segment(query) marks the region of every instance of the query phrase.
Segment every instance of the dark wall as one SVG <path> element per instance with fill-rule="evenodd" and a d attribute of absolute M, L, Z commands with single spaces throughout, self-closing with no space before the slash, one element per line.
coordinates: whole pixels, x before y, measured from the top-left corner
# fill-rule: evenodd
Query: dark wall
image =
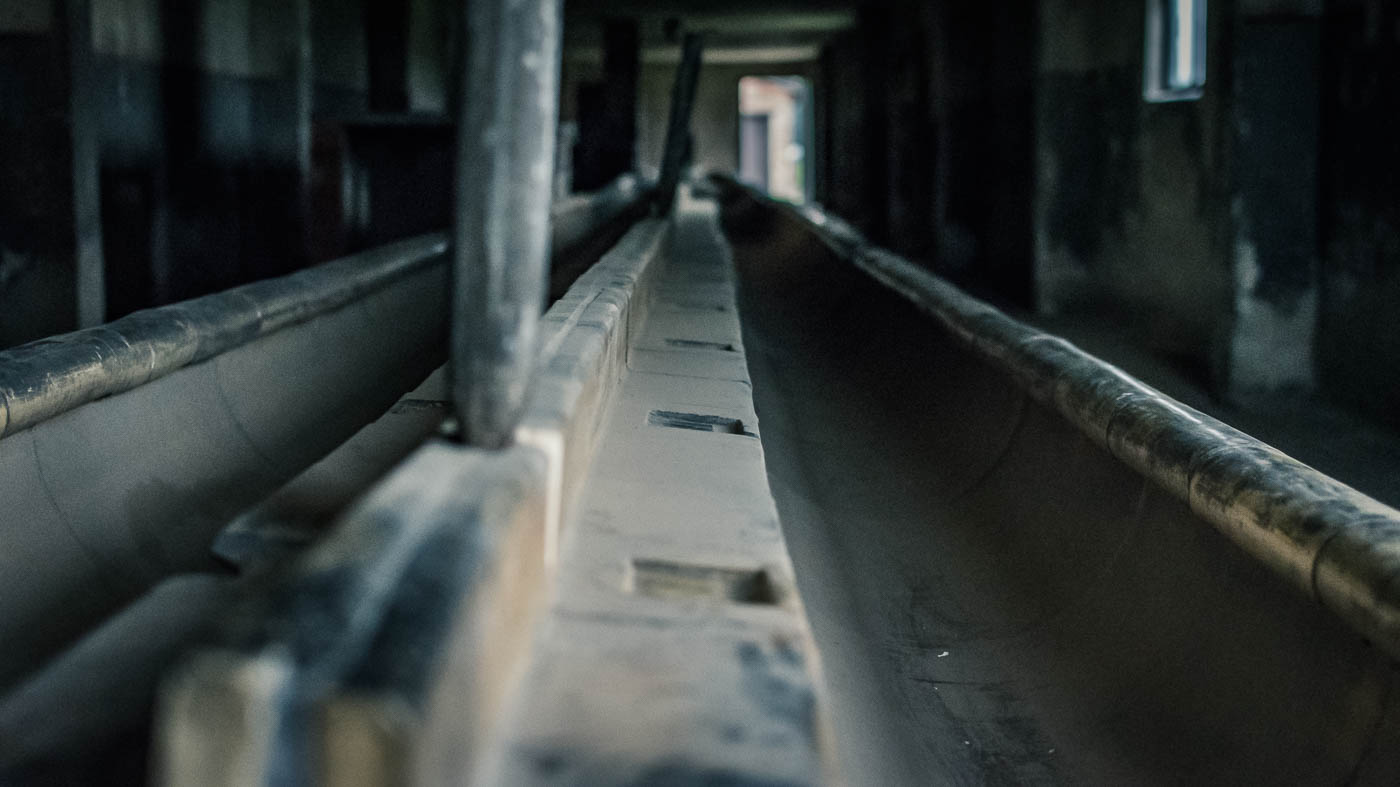
<path fill-rule="evenodd" d="M 878 36 L 869 24 L 837 36 L 824 48 L 818 68 L 827 90 L 817 96 L 819 123 L 823 126 L 825 144 L 817 149 L 819 172 L 816 199 L 871 238 L 886 238 L 886 214 L 883 208 L 885 193 L 885 162 L 878 152 L 885 136 L 886 120 L 883 110 Z"/>
<path fill-rule="evenodd" d="M 822 69 L 829 105 L 822 115 L 825 141 L 818 198 L 878 241 L 910 257 L 927 261 L 939 272 L 980 293 L 1020 305 L 1029 305 L 1033 278 L 1031 217 L 1034 39 L 1035 15 L 1023 7 L 956 1 L 938 4 L 908 2 L 862 14 L 859 26 L 832 40 L 823 54 Z"/>
<path fill-rule="evenodd" d="M 7 176 L 0 183 L 0 348 L 78 327 L 75 309 L 74 223 L 70 59 L 81 45 L 90 50 L 92 111 L 97 136 L 106 297 L 105 319 L 291 271 L 347 252 L 374 233 L 368 161 L 357 160 L 348 128 L 364 123 L 373 75 L 381 109 L 394 111 L 407 127 L 439 122 L 448 104 L 455 39 L 452 0 L 292 0 L 74 0 L 90 5 L 90 41 L 66 40 L 62 1 L 0 0 L 0 164 Z M 440 155 L 412 164 L 442 170 Z M 433 197 L 441 198 L 441 181 L 433 181 Z"/>
<path fill-rule="evenodd" d="M 1035 253 L 1037 304 L 1043 313 L 1076 315 L 1113 325 L 1207 379 L 1218 375 L 1227 344 L 1233 291 L 1230 261 L 1229 103 L 1228 10 L 1211 3 L 1207 47 L 1207 79 L 1203 96 L 1193 101 L 1150 103 L 1142 99 L 1143 5 L 1112 0 L 1043 0 L 1040 4 L 1039 50 L 1035 92 Z"/>
<path fill-rule="evenodd" d="M 67 59 L 61 38 L 46 17 L 21 29 L 0 29 L 0 178 L 0 347 L 74 328 L 76 321 L 71 163 L 72 149 L 68 120 Z"/>
<path fill-rule="evenodd" d="M 950 273 L 958 273 L 972 288 L 981 288 L 1021 306 L 1031 306 L 1033 291 L 1032 199 L 1034 178 L 1034 109 L 1033 96 L 1037 16 L 1034 8 L 1013 3 L 945 3 L 941 17 L 935 17 L 935 80 L 932 98 L 937 112 L 938 138 L 936 205 L 942 206 L 938 219 L 940 261 Z"/>
<path fill-rule="evenodd" d="M 1260 391 L 1312 388 L 1314 381 L 1314 340 L 1318 318 L 1318 223 L 1319 21 L 1316 9 L 1296 0 L 1252 0 L 1240 5 L 1231 38 L 1232 92 L 1231 196 L 1233 228 L 1234 305 L 1226 379 L 1223 386 L 1231 397 L 1242 400 Z"/>
<path fill-rule="evenodd" d="M 364 112 L 367 87 L 364 0 L 91 0 L 92 95 L 100 146 L 100 188 L 108 320 L 140 308 L 195 296 L 292 270 L 341 251 L 335 232 L 314 233 L 314 214 L 340 221 L 345 137 L 334 129 L 342 116 Z M 0 164 L 7 176 L 0 185 L 0 348 L 77 327 L 74 311 L 71 131 L 68 103 L 72 90 L 66 66 L 70 54 L 57 4 L 8 1 L 25 10 L 27 20 L 18 31 L 8 10 L 0 18 L 0 94 L 5 97 L 0 129 Z M 310 59 L 300 57 L 299 37 L 304 29 L 312 42 Z M 319 194 L 337 205 L 313 210 L 307 194 Z M 308 164 L 321 163 L 319 190 Z M 298 88 L 304 75 L 314 80 L 306 91 Z"/>
<path fill-rule="evenodd" d="M 1400 8 L 1393 3 L 1335 0 L 1328 4 L 1324 19 L 1321 154 L 1323 280 L 1318 339 L 1318 369 L 1321 386 L 1330 395 L 1400 426 L 1400 137 L 1395 124 L 1400 115 Z"/>
<path fill-rule="evenodd" d="M 103 115 L 126 121 L 103 126 L 121 131 L 105 140 L 110 170 L 103 205 L 131 213 L 130 221 L 114 224 L 108 257 L 109 300 L 116 315 L 149 304 L 183 299 L 288 271 L 305 264 L 298 212 L 297 114 L 293 67 L 296 23 L 288 4 L 252 0 L 239 9 L 179 0 L 161 0 L 159 20 L 163 50 L 159 59 L 125 56 L 120 52 L 103 52 Z M 116 254 L 124 227 L 140 230 L 142 223 L 150 227 L 151 248 Z M 113 187 L 140 188 L 143 204 L 127 204 Z M 151 289 L 142 288 L 141 273 L 151 270 Z"/>
<path fill-rule="evenodd" d="M 635 169 L 637 150 L 637 95 L 640 71 L 640 44 L 638 24 L 634 19 L 606 19 L 602 25 L 602 69 L 600 81 L 581 84 L 573 89 L 574 112 L 569 116 L 577 122 L 577 144 L 572 156 L 574 189 L 585 192 L 600 189 L 617 177 Z"/>

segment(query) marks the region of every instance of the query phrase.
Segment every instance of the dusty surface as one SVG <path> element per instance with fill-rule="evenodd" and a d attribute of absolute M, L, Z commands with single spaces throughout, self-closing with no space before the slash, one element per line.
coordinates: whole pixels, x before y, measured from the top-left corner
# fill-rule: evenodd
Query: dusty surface
<path fill-rule="evenodd" d="M 819 688 L 813 678 L 816 663 L 766 479 L 734 300 L 732 275 L 710 203 L 682 199 L 671 245 L 656 264 L 662 266 L 651 292 L 647 319 L 626 346 L 626 365 L 598 428 L 598 446 L 574 515 L 565 519 L 555 597 L 533 651 L 516 709 L 507 717 L 504 742 L 485 766 L 487 784 L 705 784 L 788 785 L 820 782 L 824 774 Z"/>
<path fill-rule="evenodd" d="M 1330 616 L 1308 603 L 1172 499 L 1094 447 L 1057 416 L 1040 407 L 900 301 L 831 259 L 824 249 L 742 216 L 733 216 L 746 344 L 772 487 L 830 685 L 839 757 L 851 783 L 1388 783 L 1396 772 L 1392 665 Z"/>

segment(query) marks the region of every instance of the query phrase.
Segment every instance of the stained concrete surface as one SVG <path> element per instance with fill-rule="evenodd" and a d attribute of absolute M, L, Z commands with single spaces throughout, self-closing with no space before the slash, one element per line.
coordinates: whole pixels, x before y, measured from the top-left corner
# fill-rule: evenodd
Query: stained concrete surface
<path fill-rule="evenodd" d="M 838 759 L 853 784 L 1392 783 L 1400 771 L 1394 665 L 1331 616 L 1300 597 L 1177 502 L 1105 454 L 905 304 L 809 240 L 746 216 L 729 216 L 741 278 L 741 313 L 771 484 L 830 687 Z"/>
<path fill-rule="evenodd" d="M 481 783 L 511 785 L 683 784 L 784 785 L 826 783 L 828 750 L 816 658 L 767 483 L 734 299 L 734 282 L 711 202 L 681 197 L 671 242 L 656 261 L 655 282 L 632 297 L 650 300 L 645 321 L 627 331 L 626 363 L 597 428 L 597 451 L 561 540 L 557 585 L 502 739 L 485 764 Z"/>
<path fill-rule="evenodd" d="M 1212 5 L 1206 38 L 1207 81 L 1198 100 L 1155 103 L 1143 100 L 1143 9 L 1140 4 L 1076 0 L 1048 0 L 1038 4 L 1036 83 L 1034 87 L 1036 169 L 1034 179 L 1035 302 L 1045 312 L 1100 314 L 1110 308 L 1130 317 L 1124 324 L 1154 349 L 1187 358 L 1202 369 L 1214 371 L 1219 364 L 1219 342 L 1229 331 L 1233 296 L 1229 142 L 1232 52 L 1226 39 L 1235 22 L 1232 10 Z"/>

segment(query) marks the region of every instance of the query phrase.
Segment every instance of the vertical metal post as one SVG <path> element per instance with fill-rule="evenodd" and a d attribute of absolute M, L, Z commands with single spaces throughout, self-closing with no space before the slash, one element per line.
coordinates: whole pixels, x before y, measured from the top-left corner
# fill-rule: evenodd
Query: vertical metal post
<path fill-rule="evenodd" d="M 560 0 L 470 0 L 464 11 L 466 33 L 459 58 L 461 86 L 458 115 L 453 244 L 452 389 L 464 441 L 493 449 L 507 445 L 524 404 L 536 352 L 538 322 L 545 295 L 549 246 L 549 225 L 558 105 L 560 30 Z"/>
<path fill-rule="evenodd" d="M 677 70 L 673 87 L 672 102 L 657 194 L 657 210 L 660 215 L 666 215 L 670 213 L 690 142 L 690 120 L 701 63 L 703 44 L 702 36 L 697 33 L 688 33 L 684 36 L 681 60 Z"/>
<path fill-rule="evenodd" d="M 89 0 L 68 0 L 64 5 L 69 58 L 72 195 L 76 284 L 75 291 L 77 321 L 80 328 L 100 325 L 106 319 L 106 297 L 100 190 L 100 130 L 94 81 L 96 74 L 93 64 L 93 38 L 91 26 L 91 6 Z"/>

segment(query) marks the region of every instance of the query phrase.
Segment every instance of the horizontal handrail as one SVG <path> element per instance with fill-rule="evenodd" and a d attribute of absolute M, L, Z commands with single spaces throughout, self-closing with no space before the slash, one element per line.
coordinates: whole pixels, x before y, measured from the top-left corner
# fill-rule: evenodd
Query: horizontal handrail
<path fill-rule="evenodd" d="M 868 242 L 845 222 L 819 208 L 787 206 L 728 179 L 723 185 L 788 215 L 818 237 L 831 250 L 932 317 L 965 346 L 1015 380 L 1030 397 L 1056 411 L 1104 450 L 1189 506 L 1193 512 L 1293 586 L 1333 612 L 1392 657 L 1400 660 L 1400 512 L 1302 463 L 1251 436 L 1171 398 L 1061 338 L 1016 321 L 990 305 L 963 292 L 925 268 Z"/>

